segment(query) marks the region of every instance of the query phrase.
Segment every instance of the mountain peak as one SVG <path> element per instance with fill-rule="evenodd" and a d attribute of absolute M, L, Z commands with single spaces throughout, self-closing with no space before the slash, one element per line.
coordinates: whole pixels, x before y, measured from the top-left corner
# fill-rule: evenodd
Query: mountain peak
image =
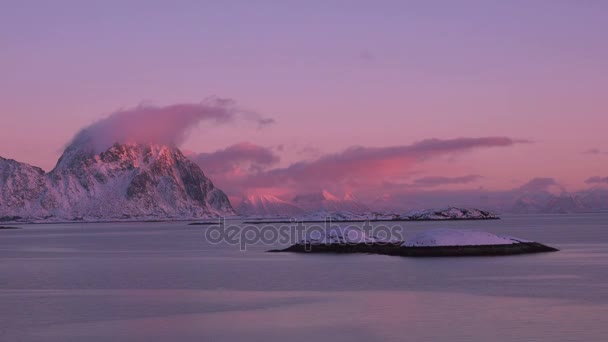
<path fill-rule="evenodd" d="M 344 195 L 343 199 L 346 201 L 355 201 L 357 200 L 353 193 L 351 192 L 346 192 Z"/>
<path fill-rule="evenodd" d="M 295 204 L 307 211 L 318 211 L 322 210 L 334 212 L 337 211 L 343 211 L 355 213 L 359 213 L 369 211 L 369 208 L 355 199 L 353 195 L 348 193 L 341 199 L 326 190 L 320 192 L 296 195 L 293 200 Z"/>
<path fill-rule="evenodd" d="M 273 195 L 267 194 L 251 194 L 243 198 L 237 209 L 237 212 L 242 215 L 251 216 L 274 217 L 287 217 L 301 214 L 303 210 L 297 206 L 281 199 Z"/>
<path fill-rule="evenodd" d="M 0 216 L 17 216 L 54 217 L 69 220 L 76 218 L 97 220 L 114 219 L 169 218 L 189 218 L 234 215 L 233 210 L 226 195 L 213 184 L 204 174 L 200 167 L 185 157 L 176 146 L 152 144 L 117 143 L 98 153 L 88 145 L 80 146 L 73 144 L 67 147 L 54 169 L 47 174 L 42 173 L 39 178 L 27 175 L 26 183 L 39 183 L 39 193 L 33 193 L 31 189 L 11 191 L 10 197 L 20 197 L 25 190 L 32 201 L 28 210 L 22 210 L 16 206 L 0 206 Z M 8 183 L 4 181 L 0 186 L 4 189 Z M 3 193 L 2 197 L 9 196 Z"/>
<path fill-rule="evenodd" d="M 338 200 L 338 197 L 337 197 L 328 191 L 324 189 L 321 194 L 322 194 L 322 198 L 325 200 L 334 201 Z"/>

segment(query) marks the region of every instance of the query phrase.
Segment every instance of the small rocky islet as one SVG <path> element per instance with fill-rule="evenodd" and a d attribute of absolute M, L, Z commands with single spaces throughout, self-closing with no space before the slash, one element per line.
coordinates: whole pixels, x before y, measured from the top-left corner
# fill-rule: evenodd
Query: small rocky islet
<path fill-rule="evenodd" d="M 333 227 L 324 233 L 314 237 L 309 236 L 300 242 L 284 249 L 268 251 L 272 252 L 325 253 L 356 253 L 385 255 L 409 257 L 443 257 L 466 256 L 496 256 L 551 252 L 558 251 L 558 249 L 536 242 L 512 237 L 497 235 L 482 231 L 459 229 L 432 229 L 421 233 L 406 241 L 384 241 L 370 236 L 366 236 L 364 232 L 350 227 Z"/>

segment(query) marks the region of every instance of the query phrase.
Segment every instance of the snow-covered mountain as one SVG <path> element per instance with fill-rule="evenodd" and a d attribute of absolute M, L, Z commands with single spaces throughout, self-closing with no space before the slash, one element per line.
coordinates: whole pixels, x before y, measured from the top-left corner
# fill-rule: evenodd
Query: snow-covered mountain
<path fill-rule="evenodd" d="M 115 144 L 106 150 L 98 153 L 91 147 L 80 141 L 68 146 L 52 171 L 45 173 L 42 169 L 12 160 L 0 158 L 0 218 L 7 220 L 18 218 L 29 220 L 99 220 L 196 218 L 235 215 L 234 211 L 226 195 L 214 186 L 197 165 L 186 158 L 178 148 L 164 145 L 124 144 Z"/>
<path fill-rule="evenodd" d="M 325 211 L 330 212 L 348 212 L 357 214 L 369 212 L 370 210 L 367 206 L 358 201 L 351 193 L 346 193 L 341 199 L 325 190 L 320 192 L 305 194 L 301 194 L 294 197 L 293 202 L 295 205 L 303 209 L 307 212 Z"/>
<path fill-rule="evenodd" d="M 510 212 L 521 214 L 525 214 L 540 213 L 544 211 L 549 201 L 555 197 L 555 196 L 550 193 L 546 192 L 540 192 L 536 193 L 525 193 L 516 198 L 511 208 Z"/>
<path fill-rule="evenodd" d="M 594 211 L 608 211 L 608 189 L 602 188 L 593 188 L 588 190 L 578 193 L 578 195 L 585 208 L 590 208 Z"/>
<path fill-rule="evenodd" d="M 44 194 L 48 192 L 48 181 L 43 170 L 25 163 L 21 163 L 11 159 L 7 159 L 0 157 L 0 218 L 5 217 L 19 216 L 24 217 L 40 207 L 40 200 Z"/>
<path fill-rule="evenodd" d="M 608 190 L 599 188 L 572 193 L 564 192 L 560 194 L 552 194 L 548 192 L 526 193 L 519 196 L 515 201 L 510 211 L 514 213 L 526 214 L 529 213 L 572 213 L 595 212 L 608 211 Z"/>
<path fill-rule="evenodd" d="M 442 209 L 435 209 L 419 210 L 402 213 L 398 213 L 385 211 L 371 211 L 360 213 L 355 213 L 343 211 L 329 211 L 323 210 L 312 212 L 307 212 L 302 215 L 293 217 L 298 220 L 307 221 L 324 221 L 330 219 L 335 222 L 346 221 L 435 221 L 458 220 L 483 220 L 498 219 L 498 216 L 488 211 L 471 208 L 460 208 L 451 207 Z"/>
<path fill-rule="evenodd" d="M 565 194 L 558 196 L 551 199 L 547 204 L 544 212 L 553 213 L 571 213 L 584 212 L 592 210 L 591 208 L 586 208 L 578 195 Z"/>
<path fill-rule="evenodd" d="M 308 218 L 317 217 L 325 217 L 328 215 L 345 215 L 351 217 L 359 217 L 370 212 L 369 208 L 357 200 L 351 193 L 346 193 L 341 199 L 325 190 L 320 192 L 296 195 L 293 201 L 286 201 L 271 195 L 250 195 L 244 198 L 238 206 L 237 211 L 240 215 L 251 217 L 285 217 L 283 218 L 304 217 Z"/>
<path fill-rule="evenodd" d="M 237 211 L 240 215 L 252 217 L 295 217 L 302 214 L 304 210 L 296 205 L 280 199 L 272 195 L 249 195 L 243 199 L 237 208 Z"/>
<path fill-rule="evenodd" d="M 241 215 L 246 217 L 269 218 L 303 218 L 313 220 L 330 216 L 334 217 L 363 218 L 368 217 L 371 212 L 369 208 L 357 200 L 353 194 L 347 192 L 341 199 L 327 191 L 321 191 L 319 192 L 296 195 L 292 201 L 287 201 L 268 194 L 260 195 L 250 195 L 243 198 L 236 211 Z"/>

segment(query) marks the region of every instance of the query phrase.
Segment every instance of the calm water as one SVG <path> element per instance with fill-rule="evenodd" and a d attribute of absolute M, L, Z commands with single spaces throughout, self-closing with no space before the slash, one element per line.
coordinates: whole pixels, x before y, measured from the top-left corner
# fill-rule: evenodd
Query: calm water
<path fill-rule="evenodd" d="M 463 227 L 507 234 L 548 244 L 561 249 L 558 253 L 503 257 L 425 258 L 418 259 L 365 255 L 310 255 L 264 253 L 268 246 L 255 246 L 242 253 L 236 246 L 212 245 L 203 241 L 204 226 L 189 226 L 185 223 L 140 223 L 25 225 L 19 230 L 0 230 L 0 341 L 309 341 L 314 340 L 351 341 L 399 340 L 426 341 L 605 341 L 608 334 L 608 215 L 587 214 L 582 215 L 508 216 L 499 221 L 403 223 L 408 234 L 435 227 Z"/>

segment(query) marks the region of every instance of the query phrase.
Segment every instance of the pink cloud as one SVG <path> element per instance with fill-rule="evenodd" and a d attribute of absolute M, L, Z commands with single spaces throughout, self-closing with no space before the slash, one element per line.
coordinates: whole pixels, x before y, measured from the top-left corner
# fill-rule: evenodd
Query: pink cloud
<path fill-rule="evenodd" d="M 390 179 L 398 179 L 404 176 L 412 166 L 428 159 L 450 154 L 467 152 L 477 149 L 497 147 L 506 147 L 529 142 L 525 140 L 519 140 L 506 137 L 483 137 L 479 138 L 429 139 L 408 145 L 385 147 L 351 147 L 342 152 L 325 155 L 311 161 L 301 161 L 283 168 L 266 169 L 271 163 L 264 164 L 257 168 L 245 170 L 241 168 L 234 169 L 230 172 L 219 175 L 218 182 L 221 186 L 238 191 L 254 188 L 280 188 L 297 192 L 303 190 L 315 190 L 326 188 L 339 191 L 347 188 L 359 190 L 381 184 Z M 211 160 L 217 159 L 224 163 L 230 164 L 229 158 L 240 159 L 243 155 L 222 150 L 212 154 Z M 247 155 L 258 155 L 254 151 L 248 151 Z M 199 162 L 203 169 L 206 169 L 205 165 Z M 457 181 L 463 182 L 468 179 L 462 179 Z"/>
<path fill-rule="evenodd" d="M 428 187 L 440 186 L 444 185 L 465 184 L 471 183 L 479 180 L 483 178 L 482 176 L 478 175 L 467 175 L 463 176 L 457 177 L 433 176 L 425 177 L 414 180 L 412 184 L 413 186 Z"/>
<path fill-rule="evenodd" d="M 596 148 L 592 148 L 583 152 L 583 154 L 598 155 L 607 155 L 608 153 L 600 150 Z"/>
<path fill-rule="evenodd" d="M 599 184 L 604 183 L 608 184 L 608 177 L 604 177 L 594 176 L 595 177 L 591 177 L 586 180 L 585 179 L 585 183 L 590 184 Z"/>
<path fill-rule="evenodd" d="M 250 187 L 244 185 L 244 181 L 252 174 L 260 173 L 279 162 L 280 158 L 273 149 L 246 142 L 242 142 L 211 153 L 191 154 L 187 157 L 197 163 L 212 180 L 217 185 L 230 195 L 235 199 L 248 192 Z"/>
<path fill-rule="evenodd" d="M 247 164 L 249 172 L 254 172 L 266 167 L 273 165 L 279 162 L 280 158 L 272 149 L 264 147 L 247 142 L 242 142 L 212 153 L 202 153 L 189 156 L 189 158 L 197 163 L 206 172 L 216 175 L 220 173 L 230 172 L 235 169 L 242 168 Z"/>
<path fill-rule="evenodd" d="M 561 190 L 562 186 L 553 178 L 545 177 L 538 177 L 532 179 L 526 183 L 521 186 L 518 190 L 522 191 L 533 192 L 539 192 L 555 190 L 556 189 Z"/>
<path fill-rule="evenodd" d="M 425 140 L 409 145 L 386 147 L 352 147 L 342 152 L 323 156 L 313 161 L 304 161 L 293 164 L 285 168 L 275 169 L 256 175 L 252 175 L 251 181 L 260 185 L 272 185 L 278 183 L 305 183 L 338 182 L 342 183 L 351 180 L 375 178 L 379 180 L 386 177 L 397 177 L 414 164 L 426 159 L 454 153 L 468 152 L 475 149 L 484 148 L 512 146 L 519 143 L 525 143 L 529 141 L 517 140 L 506 137 L 484 137 L 482 138 L 432 139 Z"/>
<path fill-rule="evenodd" d="M 201 122 L 206 122 L 218 124 L 231 122 L 238 118 L 256 121 L 258 125 L 263 126 L 273 123 L 273 119 L 259 117 L 257 114 L 239 109 L 231 99 L 211 98 L 200 103 L 194 104 L 177 104 L 161 107 L 141 105 L 134 108 L 117 111 L 81 130 L 75 137 L 72 142 L 82 146 L 91 146 L 99 153 L 115 143 L 146 143 L 176 145 L 183 143 L 191 129 Z"/>

